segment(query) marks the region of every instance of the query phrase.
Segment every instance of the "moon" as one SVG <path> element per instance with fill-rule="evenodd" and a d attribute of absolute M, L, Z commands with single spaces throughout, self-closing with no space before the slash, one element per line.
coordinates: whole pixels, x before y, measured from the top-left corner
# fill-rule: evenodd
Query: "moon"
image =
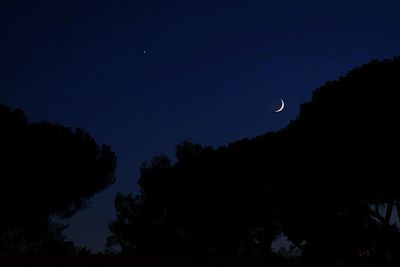
<path fill-rule="evenodd" d="M 278 113 L 284 110 L 285 106 L 285 103 L 283 99 L 281 97 L 280 102 L 281 100 L 281 106 L 276 110 L 274 111 L 277 113 Z"/>

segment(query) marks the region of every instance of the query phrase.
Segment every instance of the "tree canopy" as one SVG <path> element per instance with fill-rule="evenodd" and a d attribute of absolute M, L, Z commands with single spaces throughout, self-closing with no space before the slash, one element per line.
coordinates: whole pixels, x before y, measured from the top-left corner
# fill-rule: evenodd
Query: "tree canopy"
<path fill-rule="evenodd" d="M 29 123 L 21 109 L 13 110 L 6 106 L 0 104 L 0 123 L 1 127 L 0 136 L 0 159 L 1 165 L 0 184 L 0 253 L 43 253 L 54 248 L 54 242 L 63 240 L 62 231 L 67 227 L 58 223 L 58 219 L 69 218 L 84 206 L 87 200 L 97 193 L 105 189 L 115 181 L 116 156 L 109 146 L 105 145 L 99 146 L 87 131 L 80 129 L 74 129 L 45 121 Z"/>
<path fill-rule="evenodd" d="M 163 156 L 156 157 L 142 167 L 139 182 L 142 190 L 138 196 L 118 194 L 115 201 L 117 219 L 110 224 L 109 245 L 120 245 L 123 253 L 134 253 L 145 256 L 271 258 L 271 244 L 278 233 L 283 233 L 302 251 L 302 257 L 312 259 L 357 259 L 366 250 L 370 258 L 383 259 L 394 258 L 400 255 L 400 242 L 399 229 L 390 222 L 394 207 L 400 211 L 400 194 L 396 152 L 398 151 L 398 114 L 396 92 L 400 85 L 400 57 L 388 60 L 374 61 L 356 68 L 337 80 L 328 82 L 314 91 L 311 101 L 300 106 L 299 116 L 286 127 L 276 132 L 269 132 L 251 139 L 244 139 L 215 149 L 186 142 L 177 147 L 175 161 Z"/>

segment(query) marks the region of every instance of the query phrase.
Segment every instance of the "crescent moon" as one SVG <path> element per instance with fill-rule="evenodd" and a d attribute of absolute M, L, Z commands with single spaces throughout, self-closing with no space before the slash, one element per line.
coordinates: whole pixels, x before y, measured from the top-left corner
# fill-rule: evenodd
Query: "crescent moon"
<path fill-rule="evenodd" d="M 283 99 L 279 99 L 281 100 L 281 105 L 279 109 L 275 110 L 276 113 L 278 113 L 282 111 L 283 111 L 284 107 L 285 107 L 285 103 Z"/>

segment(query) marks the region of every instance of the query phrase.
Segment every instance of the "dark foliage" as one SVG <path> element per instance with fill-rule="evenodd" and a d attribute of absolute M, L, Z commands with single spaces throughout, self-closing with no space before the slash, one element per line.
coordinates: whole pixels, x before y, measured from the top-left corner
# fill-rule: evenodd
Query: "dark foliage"
<path fill-rule="evenodd" d="M 116 157 L 109 147 L 105 145 L 99 147 L 91 136 L 85 131 L 81 129 L 76 130 L 47 122 L 29 123 L 21 110 L 13 110 L 0 104 L 0 171 L 0 253 L 4 254 L 23 253 L 35 254 L 40 253 L 54 254 L 58 251 L 73 251 L 73 246 L 63 242 L 62 231 L 66 228 L 56 220 L 69 218 L 85 205 L 86 200 L 106 188 L 114 182 L 115 176 Z"/>
<path fill-rule="evenodd" d="M 341 260 L 353 260 L 362 257 L 379 260 L 396 259 L 400 253 L 400 242 L 399 229 L 389 221 L 394 208 L 400 209 L 400 187 L 398 168 L 398 107 L 396 95 L 400 84 L 400 57 L 392 60 L 375 61 L 350 71 L 347 75 L 333 82 L 329 82 L 314 92 L 312 101 L 301 106 L 299 116 L 285 128 L 277 132 L 264 134 L 250 140 L 245 139 L 217 149 L 197 145 L 186 142 L 177 147 L 175 163 L 163 155 L 142 166 L 139 182 L 142 190 L 139 196 L 117 194 L 115 202 L 118 218 L 110 224 L 112 235 L 109 239 L 109 245 L 120 245 L 123 253 L 157 257 L 271 258 L 271 244 L 277 233 L 282 232 L 300 249 L 304 259 Z M 386 207 L 386 214 L 379 212 L 379 207 Z"/>

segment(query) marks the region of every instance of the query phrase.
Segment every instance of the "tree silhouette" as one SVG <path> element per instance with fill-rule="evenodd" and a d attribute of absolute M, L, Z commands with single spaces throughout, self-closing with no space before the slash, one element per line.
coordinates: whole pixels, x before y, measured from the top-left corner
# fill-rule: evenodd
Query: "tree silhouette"
<path fill-rule="evenodd" d="M 69 218 L 85 205 L 87 199 L 111 185 L 115 180 L 116 157 L 109 147 L 105 145 L 99 147 L 91 136 L 85 130 L 68 128 L 60 125 L 47 122 L 29 123 L 21 110 L 13 110 L 0 104 L 0 122 L 1 126 L 0 139 L 1 182 L 0 191 L 0 252 L 4 254 L 19 253 L 51 253 L 63 239 L 62 231 L 67 227 L 58 223 L 58 219 Z"/>
<path fill-rule="evenodd" d="M 398 145 L 398 131 L 395 122 L 399 112 L 396 108 L 394 92 L 400 85 L 398 74 L 400 70 L 400 57 L 392 60 L 375 61 L 350 71 L 347 75 L 334 82 L 329 82 L 314 92 L 312 101 L 301 106 L 299 117 L 283 130 L 291 141 L 290 154 L 295 157 L 291 162 L 296 171 L 291 174 L 294 181 L 298 179 L 301 185 L 296 188 L 297 202 L 287 206 L 282 213 L 283 219 L 286 215 L 285 232 L 290 236 L 295 235 L 294 240 L 306 240 L 308 244 L 304 254 L 309 254 L 313 257 L 319 256 L 329 258 L 339 257 L 344 258 L 352 258 L 361 248 L 368 247 L 372 256 L 382 258 L 385 253 L 381 252 L 383 242 L 399 248 L 399 236 L 389 223 L 392 211 L 391 207 L 396 204 L 399 196 L 396 164 L 394 154 Z M 370 205 L 388 205 L 386 215 L 381 215 Z M 383 234 L 388 230 L 392 235 Z M 373 245 L 380 242 L 379 246 Z M 288 187 L 284 183 L 283 188 Z"/>
<path fill-rule="evenodd" d="M 242 145 L 231 145 L 232 149 L 223 148 L 216 150 L 188 142 L 184 142 L 176 148 L 176 162 L 172 164 L 170 159 L 163 155 L 155 158 L 142 166 L 139 182 L 142 189 L 139 197 L 117 195 L 115 203 L 117 214 L 117 219 L 109 225 L 112 235 L 109 239 L 109 245 L 120 245 L 123 253 L 135 253 L 142 256 L 154 257 L 227 258 L 267 257 L 270 252 L 270 245 L 277 232 L 270 215 L 266 214 L 265 205 L 261 204 L 265 197 L 262 187 L 257 188 L 256 179 L 256 171 L 244 168 L 238 169 L 232 167 L 238 164 L 250 164 L 251 158 L 246 162 L 239 162 L 242 152 Z M 247 182 L 242 179 L 248 172 L 255 175 L 254 182 Z"/>
<path fill-rule="evenodd" d="M 301 251 L 301 258 L 319 260 L 355 260 L 366 255 L 377 260 L 395 259 L 400 253 L 400 240 L 399 229 L 389 221 L 394 209 L 400 210 L 400 195 L 396 152 L 398 151 L 398 115 L 396 91 L 400 86 L 400 56 L 390 60 L 374 61 L 352 70 L 346 75 L 315 90 L 311 101 L 300 106 L 300 115 L 286 127 L 276 132 L 270 132 L 251 139 L 244 139 L 216 149 L 201 146 L 186 142 L 177 147 L 175 163 L 164 156 L 158 157 L 142 167 L 139 183 L 142 189 L 138 197 L 118 195 L 116 199 L 117 219 L 109 225 L 112 233 L 108 245 L 120 245 L 123 252 L 155 257 L 174 256 L 178 257 L 259 258 L 271 258 L 271 243 L 279 232 L 284 233 Z M 379 207 L 386 207 L 385 213 L 380 212 Z"/>

